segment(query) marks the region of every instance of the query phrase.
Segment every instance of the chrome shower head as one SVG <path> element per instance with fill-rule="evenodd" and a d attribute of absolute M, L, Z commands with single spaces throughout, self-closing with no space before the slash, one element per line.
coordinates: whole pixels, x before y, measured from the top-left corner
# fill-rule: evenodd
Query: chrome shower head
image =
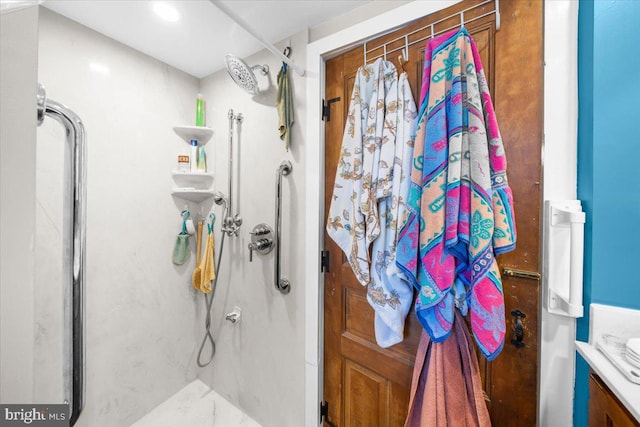
<path fill-rule="evenodd" d="M 257 65 L 250 67 L 241 59 L 231 54 L 227 54 L 225 57 L 227 71 L 237 85 L 252 95 L 257 95 L 260 91 L 254 70 L 259 69 L 262 75 L 267 75 L 269 71 L 268 65 Z"/>

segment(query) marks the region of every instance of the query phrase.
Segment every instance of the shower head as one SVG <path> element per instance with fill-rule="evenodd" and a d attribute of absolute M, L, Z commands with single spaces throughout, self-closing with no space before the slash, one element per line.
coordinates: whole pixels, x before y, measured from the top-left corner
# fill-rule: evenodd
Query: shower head
<path fill-rule="evenodd" d="M 231 54 L 227 54 L 225 57 L 227 71 L 237 85 L 252 95 L 257 95 L 260 91 L 254 70 L 259 69 L 262 75 L 267 75 L 269 71 L 268 65 L 258 65 L 250 67 L 241 59 Z"/>

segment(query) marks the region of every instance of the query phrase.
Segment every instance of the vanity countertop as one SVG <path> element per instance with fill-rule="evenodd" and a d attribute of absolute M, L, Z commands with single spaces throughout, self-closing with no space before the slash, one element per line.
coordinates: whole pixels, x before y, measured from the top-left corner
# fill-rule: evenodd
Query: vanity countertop
<path fill-rule="evenodd" d="M 604 335 L 613 335 L 623 340 L 633 337 L 640 337 L 640 310 L 624 308 L 592 303 L 590 307 L 589 332 L 589 342 L 576 342 L 577 351 L 584 358 L 591 368 L 610 389 L 617 398 L 628 410 L 635 419 L 640 422 L 640 384 L 636 384 L 627 379 L 621 371 L 596 347 L 596 343 L 602 343 Z"/>
<path fill-rule="evenodd" d="M 576 346 L 577 350 L 590 366 L 592 370 L 596 373 L 634 417 L 640 422 L 640 384 L 635 384 L 627 379 L 597 348 L 590 344 L 585 342 L 576 341 Z"/>

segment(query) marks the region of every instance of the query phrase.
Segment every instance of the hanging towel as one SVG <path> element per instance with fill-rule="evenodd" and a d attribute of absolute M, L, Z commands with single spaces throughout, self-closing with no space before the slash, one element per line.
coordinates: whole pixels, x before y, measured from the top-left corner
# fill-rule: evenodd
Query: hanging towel
<path fill-rule="evenodd" d="M 205 294 L 212 292 L 212 283 L 215 278 L 215 267 L 214 258 L 215 254 L 214 233 L 210 228 L 205 246 L 205 250 L 199 267 L 200 272 L 199 281 L 194 280 L 194 286 Z M 195 271 L 194 276 L 195 278 Z"/>
<path fill-rule="evenodd" d="M 431 40 L 427 44 L 421 101 L 408 204 L 409 215 L 400 233 L 396 262 L 419 291 L 415 313 L 433 342 L 443 342 L 451 333 L 456 305 L 464 315 L 469 309 L 472 329 L 478 346 L 487 359 L 492 360 L 502 349 L 505 334 L 504 301 L 500 276 L 495 255 L 515 248 L 516 236 L 512 197 L 506 178 L 506 159 L 484 73 L 476 47 L 466 30 L 462 28 Z"/>
<path fill-rule="evenodd" d="M 415 137 L 416 107 L 407 78 L 407 73 L 403 73 L 400 77 L 397 85 L 392 85 L 387 97 L 384 134 L 383 139 L 387 137 L 390 148 L 395 141 L 395 153 L 390 161 L 381 152 L 381 171 L 389 161 L 391 174 L 379 175 L 377 189 L 379 201 L 378 208 L 381 231 L 380 236 L 374 241 L 372 249 L 371 281 L 368 286 L 367 297 L 369 303 L 375 312 L 374 322 L 376 341 L 383 349 L 403 341 L 404 323 L 413 299 L 413 288 L 397 267 L 395 261 L 396 244 L 399 230 L 398 223 L 404 215 L 406 195 L 408 191 L 409 179 Z"/>
<path fill-rule="evenodd" d="M 385 93 L 389 90 L 392 83 L 397 80 L 397 72 L 392 64 L 379 58 L 374 64 L 361 67 L 356 74 L 336 175 L 335 183 L 327 223 L 327 233 L 344 252 L 357 279 L 363 285 L 368 285 L 370 278 L 370 261 L 368 251 L 370 243 L 379 235 L 380 229 L 377 205 L 378 185 L 384 193 L 384 186 L 388 184 L 383 177 L 379 182 L 378 177 L 391 167 L 392 160 L 382 171 L 380 161 L 381 151 L 393 153 L 393 145 L 383 138 L 385 103 Z"/>
<path fill-rule="evenodd" d="M 285 147 L 287 151 L 289 150 L 291 138 L 291 128 L 294 122 L 293 103 L 289 76 L 286 64 L 284 62 L 277 76 L 278 89 L 277 90 L 277 107 L 280 139 L 285 142 Z"/>
<path fill-rule="evenodd" d="M 457 318 L 451 339 L 441 343 L 432 342 L 427 333 L 423 331 L 416 357 L 413 374 L 408 415 L 404 427 L 420 427 L 424 426 L 437 427 L 482 427 L 491 426 L 491 422 L 484 398 L 479 368 L 472 341 L 463 318 L 460 314 L 456 313 Z"/>

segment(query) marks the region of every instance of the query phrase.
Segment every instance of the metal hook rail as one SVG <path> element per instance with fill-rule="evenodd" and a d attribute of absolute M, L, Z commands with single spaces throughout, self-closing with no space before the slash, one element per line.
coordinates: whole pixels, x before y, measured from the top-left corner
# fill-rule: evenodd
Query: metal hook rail
<path fill-rule="evenodd" d="M 430 24 L 402 35 L 380 45 L 370 48 L 367 41 L 364 42 L 364 63 L 372 62 L 380 58 L 387 59 L 387 55 L 391 54 L 398 51 L 402 51 L 405 61 L 408 61 L 409 46 L 416 44 L 445 33 L 456 28 L 464 26 L 482 18 L 495 14 L 496 30 L 499 30 L 501 25 L 499 0 L 486 0 L 486 1 L 469 7 L 463 10 L 438 20 Z M 494 9 L 476 16 L 468 18 L 471 11 L 492 3 L 494 4 Z M 446 28 L 435 31 L 437 25 L 447 21 L 456 16 L 459 18 L 459 22 Z M 425 30 L 430 30 L 429 35 L 409 41 L 410 38 Z M 404 45 L 388 50 L 388 46 L 398 42 L 404 38 Z M 371 57 L 367 55 L 380 49 L 382 49 L 382 53 Z M 382 36 L 378 35 L 375 38 Z"/>
<path fill-rule="evenodd" d="M 71 406 L 70 425 L 75 425 L 84 407 L 85 381 L 85 357 L 84 322 L 85 300 L 86 206 L 86 136 L 84 126 L 78 115 L 67 107 L 55 101 L 47 99 L 44 87 L 39 84 L 37 95 L 37 108 L 38 126 L 43 123 L 45 116 L 53 118 L 65 127 L 67 144 L 69 145 L 70 171 L 65 174 L 66 208 L 68 213 L 65 217 L 64 234 L 65 259 L 64 268 L 64 293 L 65 297 L 64 310 L 65 325 L 70 324 L 70 337 L 65 335 L 65 354 L 67 358 L 64 369 L 66 375 L 71 370 L 71 377 L 65 385 L 66 402 Z"/>
<path fill-rule="evenodd" d="M 284 160 L 277 169 L 276 178 L 276 200 L 275 223 L 275 252 L 274 285 L 282 294 L 289 294 L 291 284 L 289 280 L 281 276 L 281 255 L 280 251 L 281 245 L 281 192 L 282 176 L 291 174 L 292 166 L 291 162 Z"/>

